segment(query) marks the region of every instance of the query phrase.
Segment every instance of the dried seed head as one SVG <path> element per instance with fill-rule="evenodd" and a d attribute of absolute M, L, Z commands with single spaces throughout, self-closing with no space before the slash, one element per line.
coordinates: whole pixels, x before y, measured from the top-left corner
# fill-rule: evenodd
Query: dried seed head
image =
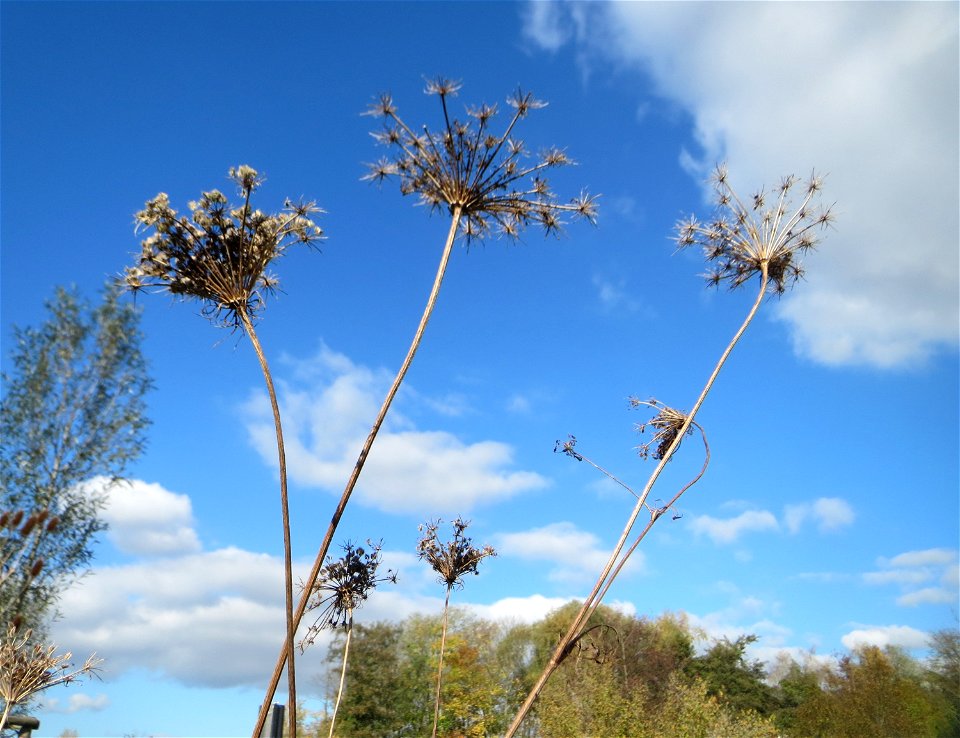
<path fill-rule="evenodd" d="M 441 542 L 438 538 L 438 530 L 441 520 L 431 521 L 420 525 L 419 529 L 423 535 L 418 542 L 417 551 L 419 558 L 427 562 L 438 575 L 438 580 L 449 588 L 457 587 L 462 588 L 463 584 L 462 577 L 467 574 L 479 575 L 478 567 L 480 562 L 488 556 L 496 556 L 496 551 L 489 545 L 479 548 L 474 547 L 471 539 L 464 534 L 469 522 L 458 518 L 452 521 L 453 537 L 449 542 Z"/>
<path fill-rule="evenodd" d="M 425 127 L 417 134 L 400 118 L 389 94 L 381 96 L 366 113 L 384 118 L 384 130 L 373 134 L 377 142 L 392 148 L 392 156 L 371 164 L 363 179 L 379 183 L 390 177 L 398 177 L 402 194 L 418 194 L 421 203 L 433 209 L 445 206 L 452 212 L 459 210 L 461 217 L 460 235 L 468 240 L 485 237 L 494 232 L 514 237 L 529 224 L 539 225 L 548 233 L 556 232 L 563 224 L 561 218 L 564 213 L 596 222 L 596 197 L 584 193 L 569 203 L 558 203 L 543 175 L 547 170 L 573 163 L 561 149 L 549 149 L 532 161 L 527 160 L 523 142 L 511 137 L 516 123 L 532 110 L 546 105 L 519 90 L 507 101 L 516 110 L 502 134 L 496 135 L 489 128 L 498 111 L 496 106 L 467 107 L 467 121 L 450 117 L 447 102 L 460 88 L 460 83 L 440 78 L 427 82 L 426 93 L 440 97 L 443 114 L 443 127 L 438 133 Z"/>
<path fill-rule="evenodd" d="M 382 543 L 367 540 L 367 550 L 348 541 L 343 547 L 344 555 L 335 561 L 328 559 L 311 591 L 311 599 L 308 604 L 308 610 L 320 610 L 320 614 L 300 644 L 301 651 L 313 643 L 320 631 L 326 628 L 347 627 L 351 621 L 353 612 L 367 600 L 370 592 L 383 582 L 396 583 L 397 575 L 392 570 L 388 570 L 387 576 L 377 578 L 377 571 L 382 559 L 381 552 Z"/>
<path fill-rule="evenodd" d="M 642 459 L 646 459 L 650 456 L 656 460 L 662 460 L 681 431 L 687 419 L 686 414 L 672 408 L 653 398 L 648 401 L 643 401 L 636 398 L 629 398 L 632 407 L 649 407 L 658 410 L 655 416 L 649 420 L 636 426 L 637 431 L 643 434 L 649 426 L 656 431 L 651 440 L 637 447 L 638 453 Z M 692 434 L 692 427 L 688 427 L 686 435 Z M 651 448 L 655 445 L 655 450 L 651 453 Z"/>
<path fill-rule="evenodd" d="M 312 245 L 323 238 L 323 231 L 311 220 L 314 214 L 322 212 L 314 203 L 286 201 L 284 210 L 277 214 L 266 214 L 250 207 L 251 196 L 264 180 L 253 168 L 243 165 L 229 169 L 229 176 L 237 184 L 243 203 L 233 207 L 219 190 L 204 191 L 200 199 L 189 203 L 190 217 L 181 216 L 170 207 L 168 195 L 161 193 L 146 203 L 144 209 L 136 214 L 137 227 L 153 231 L 142 243 L 138 262 L 124 272 L 126 288 L 137 291 L 151 287 L 202 301 L 204 314 L 216 321 L 235 327 L 241 325 L 241 313 L 251 317 L 263 307 L 265 294 L 274 292 L 278 282 L 265 272 L 271 262 L 282 255 L 291 243 Z"/>
<path fill-rule="evenodd" d="M 720 165 L 713 176 L 717 214 L 708 224 L 692 217 L 678 223 L 676 240 L 679 247 L 700 246 L 706 259 L 714 265 L 705 276 L 713 287 L 725 281 L 732 289 L 741 286 L 757 274 L 766 272 L 771 290 L 779 295 L 804 275 L 797 254 L 816 247 L 820 232 L 833 222 L 831 208 L 813 207 L 812 200 L 822 189 L 822 177 L 813 172 L 802 188 L 799 203 L 795 208 L 790 197 L 801 181 L 792 175 L 783 178 L 773 194 L 760 190 L 751 198 L 749 207 L 744 204 L 730 185 L 726 168 Z"/>

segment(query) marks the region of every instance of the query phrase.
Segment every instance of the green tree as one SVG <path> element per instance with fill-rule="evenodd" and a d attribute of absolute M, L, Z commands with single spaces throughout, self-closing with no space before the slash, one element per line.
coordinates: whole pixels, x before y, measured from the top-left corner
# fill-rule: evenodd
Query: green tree
<path fill-rule="evenodd" d="M 47 304 L 48 318 L 39 328 L 14 328 L 10 373 L 2 375 L 4 389 L 0 412 L 0 513 L 8 513 L 8 526 L 0 525 L 0 624 L 12 623 L 41 635 L 44 622 L 54 614 L 58 595 L 90 563 L 93 537 L 106 526 L 99 516 L 105 503 L 104 492 L 86 483 L 98 475 L 116 481 L 144 448 L 147 423 L 144 395 L 151 386 L 140 344 L 139 314 L 134 307 L 120 302 L 117 290 L 109 286 L 99 304 L 93 305 L 61 287 Z M 24 517 L 21 526 L 9 524 L 19 513 Z M 25 532 L 30 517 L 36 522 Z"/>
<path fill-rule="evenodd" d="M 732 641 L 725 638 L 713 644 L 705 653 L 690 660 L 684 670 L 687 675 L 701 679 L 705 684 L 708 694 L 737 710 L 751 710 L 764 715 L 770 714 L 776 705 L 771 688 L 765 683 L 765 669 L 761 662 L 748 660 L 745 654 L 746 647 L 757 641 L 756 635 L 743 635 Z"/>
<path fill-rule="evenodd" d="M 411 697 L 405 686 L 402 642 L 404 627 L 400 624 L 380 622 L 367 625 L 354 625 L 349 668 L 347 672 L 343 698 L 339 709 L 336 734 L 345 738 L 382 738 L 402 735 L 406 716 L 411 712 Z M 334 684 L 339 678 L 342 647 L 346 634 L 340 630 L 328 652 Z M 424 705 L 429 697 L 429 689 L 424 685 Z"/>

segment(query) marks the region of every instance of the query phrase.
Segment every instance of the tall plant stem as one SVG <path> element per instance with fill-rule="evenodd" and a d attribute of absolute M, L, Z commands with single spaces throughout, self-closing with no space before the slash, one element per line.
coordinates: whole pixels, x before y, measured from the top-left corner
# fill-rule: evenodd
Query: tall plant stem
<path fill-rule="evenodd" d="M 280 481 L 280 487 L 284 549 L 284 574 L 286 641 L 285 657 L 288 665 L 288 702 L 295 707 L 289 711 L 288 729 L 290 738 L 296 738 L 296 680 L 294 660 L 294 641 L 295 627 L 293 613 L 292 559 L 285 451 L 279 407 L 273 382 L 265 354 L 260 343 L 250 317 L 244 309 L 238 312 L 258 358 L 266 383 L 272 409 L 276 433 Z"/>
<path fill-rule="evenodd" d="M 652 473 L 641 493 L 618 541 L 590 594 L 585 600 L 566 633 L 560 641 L 546 666 L 518 712 L 506 733 L 504 738 L 512 738 L 529 712 L 550 676 L 557 670 L 586 622 L 599 606 L 602 598 L 598 596 L 602 589 L 606 592 L 605 585 L 612 572 L 650 492 L 665 466 L 672 457 L 692 424 L 697 413 L 734 348 L 756 315 L 766 293 L 768 282 L 768 263 L 763 261 L 761 273 L 761 282 L 757 297 L 745 319 L 725 349 L 694 405 L 673 441 Z"/>
<path fill-rule="evenodd" d="M 432 738 L 436 738 L 440 711 L 442 679 L 443 660 L 448 623 L 449 602 L 451 590 L 451 586 L 449 584 L 447 588 L 443 615 L 442 628 L 437 674 L 435 693 L 434 719 L 433 721 Z"/>
<path fill-rule="evenodd" d="M 352 639 L 353 619 L 352 609 L 349 616 L 347 632 L 344 647 L 341 672 L 337 696 L 332 715 L 331 720 L 328 738 L 333 738 L 336 720 L 338 711 L 342 698 L 344 690 L 350 644 Z"/>
<path fill-rule="evenodd" d="M 418 327 L 405 359 L 386 396 L 369 434 L 363 446 L 333 515 L 309 576 L 305 584 L 293 621 L 298 626 L 305 612 L 310 594 L 318 578 L 334 534 L 372 447 L 394 398 L 410 366 L 422 340 L 427 325 L 434 309 L 445 274 L 462 215 L 462 207 L 453 205 L 451 213 L 451 223 L 434 282 Z M 293 637 L 291 633 L 278 658 L 252 737 L 258 738 L 266 721 L 267 713 L 278 685 L 285 661 L 293 661 Z"/>

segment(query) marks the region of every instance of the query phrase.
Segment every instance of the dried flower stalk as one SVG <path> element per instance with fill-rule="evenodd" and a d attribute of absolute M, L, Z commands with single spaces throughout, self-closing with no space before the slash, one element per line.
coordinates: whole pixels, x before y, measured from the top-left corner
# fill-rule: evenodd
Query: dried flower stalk
<path fill-rule="evenodd" d="M 69 652 L 56 653 L 56 646 L 45 646 L 41 644 L 30 644 L 31 629 L 18 633 L 18 628 L 12 624 L 7 627 L 4 637 L 0 641 L 0 698 L 5 702 L 0 716 L 0 730 L 4 726 L 14 706 L 27 700 L 32 696 L 52 686 L 71 683 L 83 676 L 96 676 L 101 659 L 92 654 L 82 666 L 76 667 L 70 663 L 73 655 Z"/>
<path fill-rule="evenodd" d="M 450 595 L 453 588 L 463 588 L 463 576 L 470 574 L 479 575 L 478 566 L 485 557 L 496 556 L 495 550 L 489 545 L 479 548 L 474 547 L 471 539 L 464 534 L 470 522 L 457 518 L 452 522 L 453 536 L 450 541 L 444 543 L 438 540 L 438 531 L 440 520 L 419 525 L 419 529 L 423 535 L 417 543 L 418 557 L 429 564 L 437 574 L 439 582 L 445 585 L 446 589 L 435 693 L 434 716 L 432 738 L 436 738 L 440 712 L 443 660 L 448 621 Z"/>
<path fill-rule="evenodd" d="M 328 560 L 312 590 L 308 610 L 320 610 L 320 614 L 300 644 L 301 652 L 314 643 L 315 639 L 323 629 L 343 627 L 346 632 L 338 691 L 330 722 L 329 737 L 333 738 L 335 724 L 345 685 L 345 679 L 352 636 L 354 611 L 366 601 L 370 592 L 383 582 L 396 583 L 397 575 L 390 569 L 386 577 L 376 577 L 381 560 L 381 543 L 375 544 L 368 540 L 368 551 L 349 542 L 343 545 L 344 555 L 336 561 Z"/>
<path fill-rule="evenodd" d="M 204 192 L 199 201 L 189 203 L 191 217 L 181 216 L 170 205 L 168 196 L 161 192 L 136 215 L 138 226 L 154 230 L 144 241 L 137 265 L 125 269 L 124 280 L 127 288 L 134 291 L 148 290 L 163 291 L 201 301 L 203 314 L 216 323 L 245 331 L 251 341 L 262 370 L 270 399 L 276 431 L 284 544 L 286 644 L 289 665 L 288 674 L 289 702 L 296 705 L 296 685 L 293 642 L 294 633 L 291 543 L 285 455 L 279 406 L 269 366 L 254 326 L 254 319 L 263 308 L 265 296 L 276 291 L 278 279 L 266 270 L 292 244 L 315 245 L 324 235 L 311 217 L 322 211 L 312 202 L 286 202 L 283 213 L 267 214 L 251 208 L 251 196 L 263 181 L 256 170 L 246 165 L 229 169 L 229 177 L 237 184 L 243 203 L 233 207 L 219 190 Z M 290 737 L 296 738 L 296 710 L 289 710 Z"/>
<path fill-rule="evenodd" d="M 791 175 L 780 182 L 773 207 L 767 207 L 767 194 L 762 190 L 753 197 L 751 206 L 746 207 L 729 183 L 726 167 L 718 166 L 713 177 L 716 213 L 711 222 L 703 223 L 692 217 L 678 224 L 677 242 L 680 247 L 701 246 L 707 261 L 717 265 L 706 277 L 713 286 L 725 282 L 732 288 L 740 287 L 755 276 L 760 278 L 758 294 L 745 319 L 721 355 L 691 411 L 686 416 L 656 403 L 660 413 L 649 424 L 658 431 L 654 438 L 660 442 L 654 454 L 658 463 L 640 494 L 615 548 L 587 598 L 506 732 L 506 738 L 514 735 L 548 679 L 559 667 L 589 616 L 596 608 L 636 545 L 618 562 L 629 535 L 657 479 L 693 425 L 695 417 L 732 351 L 756 315 L 768 291 L 780 295 L 803 275 L 798 256 L 817 245 L 819 232 L 831 224 L 833 217 L 829 208 L 813 207 L 813 201 L 821 192 L 823 180 L 815 174 L 804 184 L 799 206 L 792 206 L 791 193 L 801 181 Z M 637 541 L 641 539 L 656 519 L 652 519 Z M 642 447 L 641 453 L 647 453 L 650 446 Z"/>
<path fill-rule="evenodd" d="M 438 78 L 427 83 L 426 94 L 439 97 L 443 115 L 443 127 L 436 133 L 425 127 L 419 135 L 400 118 L 391 95 L 382 94 L 366 113 L 383 119 L 384 127 L 373 136 L 392 153 L 371 166 L 365 180 L 380 183 L 393 178 L 399 180 L 401 193 L 415 195 L 432 210 L 446 208 L 451 220 L 432 288 L 408 352 L 382 404 L 333 515 L 307 581 L 309 589 L 316 580 L 340 520 L 368 456 L 394 398 L 411 365 L 437 301 L 455 240 L 460 236 L 468 243 L 494 234 L 516 238 L 527 225 L 539 226 L 548 234 L 560 232 L 565 215 L 595 222 L 597 210 L 596 197 L 583 193 L 568 203 L 558 202 L 543 174 L 548 170 L 573 163 L 560 149 L 549 149 L 528 162 L 524 143 L 513 136 L 518 122 L 546 104 L 519 90 L 506 101 L 515 110 L 502 134 L 493 134 L 489 128 L 498 111 L 495 105 L 467 109 L 467 121 L 450 118 L 449 101 L 459 91 L 460 83 Z M 278 657 L 253 733 L 254 738 L 261 733 L 288 654 L 285 649 Z M 306 598 L 301 597 L 293 622 L 299 623 L 306 608 Z"/>

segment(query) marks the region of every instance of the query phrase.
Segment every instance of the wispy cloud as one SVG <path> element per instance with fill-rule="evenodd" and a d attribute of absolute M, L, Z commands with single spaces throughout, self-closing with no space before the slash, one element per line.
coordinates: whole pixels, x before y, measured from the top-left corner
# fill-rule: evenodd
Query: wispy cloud
<path fill-rule="evenodd" d="M 808 503 L 789 505 L 785 508 L 784 519 L 785 524 L 790 533 L 797 533 L 806 521 L 813 521 L 820 532 L 832 532 L 851 525 L 856 517 L 851 505 L 841 498 L 829 498 L 823 497 Z"/>
<path fill-rule="evenodd" d="M 548 577 L 555 582 L 582 583 L 596 578 L 608 560 L 611 550 L 602 549 L 598 537 L 591 533 L 580 529 L 572 522 L 559 522 L 545 526 L 517 532 L 499 534 L 496 540 L 496 547 L 500 554 L 532 561 L 545 562 L 549 568 Z M 638 551 L 632 555 L 624 571 L 639 571 L 643 566 L 643 555 Z"/>
<path fill-rule="evenodd" d="M 84 711 L 101 711 L 110 706 L 110 700 L 108 696 L 102 693 L 92 696 L 84 692 L 71 694 L 66 704 L 56 697 L 44 696 L 43 701 L 43 710 L 55 713 L 71 714 Z"/>
<path fill-rule="evenodd" d="M 537 2 L 528 4 L 524 34 L 543 49 L 554 51 L 571 42 L 585 74 L 603 74 L 611 62 L 640 70 L 652 81 L 656 94 L 691 113 L 698 150 L 677 151 L 681 162 L 699 179 L 717 161 L 728 160 L 734 186 L 747 192 L 788 172 L 804 173 L 817 166 L 828 172 L 827 195 L 838 203 L 839 225 L 821 251 L 807 258 L 808 285 L 779 304 L 778 316 L 789 325 L 796 351 L 825 364 L 860 363 L 883 367 L 912 366 L 943 346 L 955 348 L 958 342 L 958 186 L 956 163 L 958 156 L 958 10 L 956 4 L 739 4 L 577 3 Z"/>
<path fill-rule="evenodd" d="M 721 544 L 727 544 L 735 542 L 746 532 L 778 530 L 779 525 L 774 515 L 768 511 L 762 510 L 748 510 L 734 517 L 725 519 L 717 518 L 707 515 L 699 516 L 693 519 L 691 527 L 695 534 L 706 536 L 716 543 Z"/>
<path fill-rule="evenodd" d="M 724 518 L 705 515 L 695 517 L 690 526 L 695 534 L 705 536 L 718 544 L 731 544 L 739 541 L 744 534 L 759 532 L 777 532 L 785 529 L 793 534 L 798 533 L 806 523 L 813 522 L 820 533 L 833 532 L 851 524 L 855 516 L 851 506 L 842 498 L 819 498 L 813 501 L 787 505 L 781 522 L 771 511 L 754 509 L 747 501 L 731 500 L 722 504 L 723 508 L 742 509 L 738 515 Z M 742 551 L 737 554 L 739 560 L 750 560 L 750 552 Z"/>
<path fill-rule="evenodd" d="M 620 311 L 632 313 L 638 311 L 641 306 L 640 302 L 631 296 L 627 289 L 625 279 L 612 279 L 596 274 L 592 278 L 593 285 L 596 290 L 597 298 L 602 309 L 606 312 L 611 313 Z"/>
<path fill-rule="evenodd" d="M 472 508 L 547 486 L 548 480 L 536 473 L 515 468 L 513 447 L 493 439 L 466 443 L 448 431 L 418 429 L 400 410 L 392 412 L 368 460 L 356 492 L 360 502 L 391 512 L 408 511 L 435 514 L 459 514 Z M 291 379 L 280 382 L 289 478 L 300 484 L 339 493 L 352 468 L 391 378 L 387 372 L 358 365 L 324 345 L 316 355 L 306 360 L 286 359 Z M 276 465 L 274 430 L 265 396 L 258 391 L 241 410 L 252 443 L 267 464 Z M 414 392 L 403 393 L 400 405 L 433 405 Z M 462 408 L 466 403 L 461 397 L 455 405 Z"/>
<path fill-rule="evenodd" d="M 898 606 L 915 607 L 923 605 L 956 604 L 960 595 L 960 568 L 957 563 L 958 551 L 954 549 L 940 548 L 930 549 L 904 552 L 889 559 L 882 557 L 877 560 L 879 570 L 865 573 L 861 576 L 866 584 L 878 586 L 897 585 L 902 593 L 896 600 Z M 935 582 L 936 586 L 919 587 L 930 582 Z"/>

